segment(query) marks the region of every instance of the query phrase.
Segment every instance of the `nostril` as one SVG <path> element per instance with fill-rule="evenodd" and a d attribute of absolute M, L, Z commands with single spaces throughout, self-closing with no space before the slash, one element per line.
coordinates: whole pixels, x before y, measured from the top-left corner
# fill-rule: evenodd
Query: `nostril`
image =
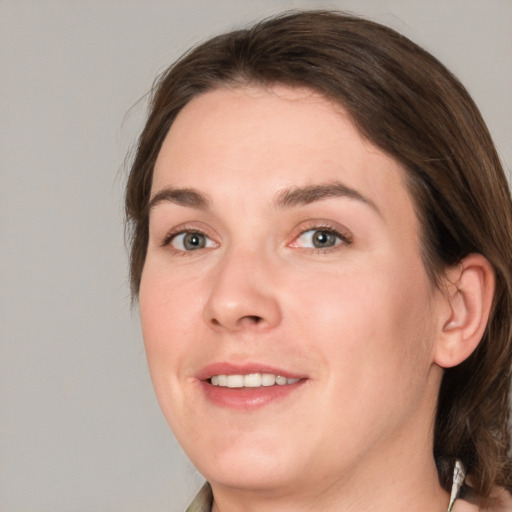
<path fill-rule="evenodd" d="M 248 315 L 243 317 L 239 320 L 242 322 L 247 321 L 245 322 L 251 323 L 258 324 L 262 322 L 263 320 L 263 318 L 259 316 L 253 315 Z"/>
<path fill-rule="evenodd" d="M 227 327 L 226 328 L 235 330 L 254 327 L 259 326 L 265 323 L 265 318 L 257 315 L 245 315 L 240 317 L 237 319 L 233 318 L 233 323 L 231 323 L 229 319 L 224 319 L 224 320 L 214 317 L 209 320 L 211 327 L 216 328 L 214 329 Z"/>

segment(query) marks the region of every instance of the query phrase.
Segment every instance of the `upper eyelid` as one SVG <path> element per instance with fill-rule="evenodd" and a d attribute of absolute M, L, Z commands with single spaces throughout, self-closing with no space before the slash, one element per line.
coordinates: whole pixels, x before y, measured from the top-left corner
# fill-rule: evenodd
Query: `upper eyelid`
<path fill-rule="evenodd" d="M 345 237 L 346 235 L 338 229 L 329 226 L 321 225 L 322 226 L 311 227 L 300 231 L 298 236 L 299 236 L 310 231 L 323 231 L 333 233 L 340 236 L 341 237 Z"/>

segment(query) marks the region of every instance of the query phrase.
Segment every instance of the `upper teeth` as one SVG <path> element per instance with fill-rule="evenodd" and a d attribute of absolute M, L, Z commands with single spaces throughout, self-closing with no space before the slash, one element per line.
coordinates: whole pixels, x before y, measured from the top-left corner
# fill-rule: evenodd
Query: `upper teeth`
<path fill-rule="evenodd" d="M 252 373 L 244 375 L 239 374 L 231 375 L 216 375 L 211 377 L 211 384 L 231 388 L 254 387 L 280 385 L 294 384 L 300 380 L 299 378 L 287 378 L 282 376 L 266 373 Z"/>

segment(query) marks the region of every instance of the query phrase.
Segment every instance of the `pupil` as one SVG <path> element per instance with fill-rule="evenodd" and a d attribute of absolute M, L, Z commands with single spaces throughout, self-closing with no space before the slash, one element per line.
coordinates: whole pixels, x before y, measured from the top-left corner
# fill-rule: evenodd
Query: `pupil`
<path fill-rule="evenodd" d="M 335 237 L 332 233 L 325 231 L 318 231 L 314 234 L 313 241 L 316 248 L 320 247 L 333 246 L 335 241 Z"/>
<path fill-rule="evenodd" d="M 205 244 L 204 236 L 199 233 L 187 233 L 184 238 L 184 245 L 186 249 L 194 250 L 195 249 L 204 248 Z"/>

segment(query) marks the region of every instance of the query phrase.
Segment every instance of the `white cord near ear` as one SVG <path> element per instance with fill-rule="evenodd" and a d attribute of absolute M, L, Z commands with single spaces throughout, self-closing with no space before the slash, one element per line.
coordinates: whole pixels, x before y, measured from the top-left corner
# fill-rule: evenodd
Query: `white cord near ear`
<path fill-rule="evenodd" d="M 451 492 L 450 501 L 447 512 L 451 512 L 454 504 L 459 494 L 461 488 L 464 482 L 466 474 L 465 469 L 461 461 L 457 459 L 455 463 L 453 475 L 453 480 Z"/>

